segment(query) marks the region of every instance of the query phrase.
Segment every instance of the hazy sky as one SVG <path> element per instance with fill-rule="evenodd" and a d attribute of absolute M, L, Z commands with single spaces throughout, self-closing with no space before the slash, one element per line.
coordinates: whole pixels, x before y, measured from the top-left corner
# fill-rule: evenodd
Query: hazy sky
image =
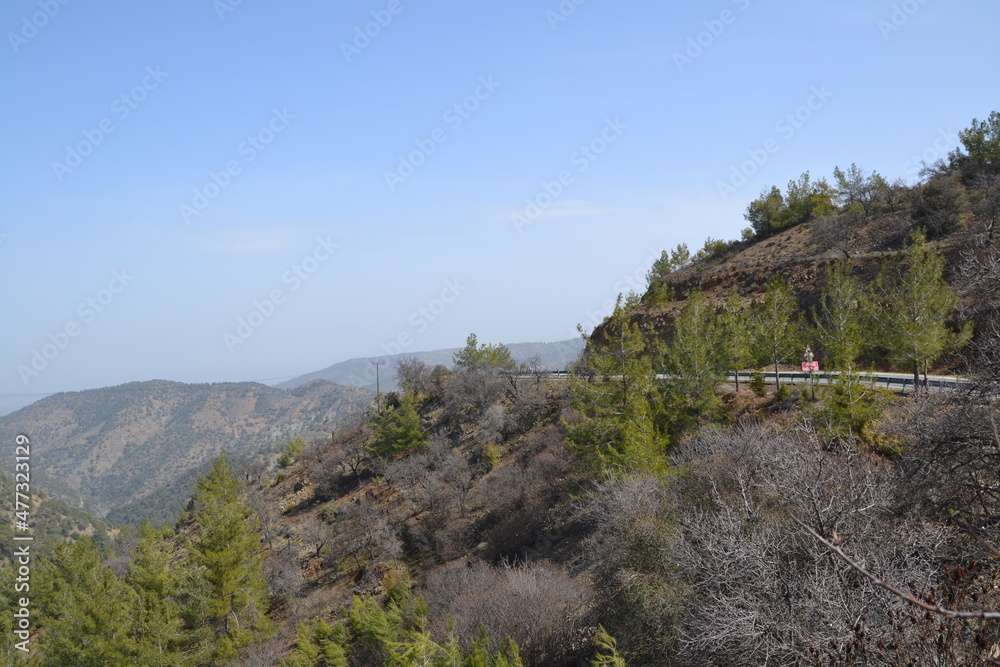
<path fill-rule="evenodd" d="M 237 0 L 159 1 L 7 0 L 0 9 L 0 75 L 6 100 L 0 113 L 0 270 L 5 291 L 0 394 L 42 393 L 158 378 L 192 382 L 264 379 L 302 374 L 350 357 L 460 346 L 471 331 L 487 342 L 555 341 L 573 337 L 576 323 L 595 324 L 619 291 L 642 290 L 645 271 L 660 249 L 740 236 L 745 206 L 767 185 L 785 183 L 807 169 L 817 178 L 851 163 L 913 181 L 919 159 L 944 157 L 959 130 L 997 108 L 1000 6 L 995 0 L 851 0 L 832 2 L 717 0 L 711 2 L 378 0 L 347 2 Z"/>

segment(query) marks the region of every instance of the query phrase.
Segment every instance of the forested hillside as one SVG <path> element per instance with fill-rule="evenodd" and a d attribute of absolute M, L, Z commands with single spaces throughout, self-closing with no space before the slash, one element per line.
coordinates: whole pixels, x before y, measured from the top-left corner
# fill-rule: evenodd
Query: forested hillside
<path fill-rule="evenodd" d="M 473 334 L 453 358 L 454 370 L 401 359 L 396 370 L 402 385 L 313 445 L 291 439 L 273 469 L 218 457 L 175 526 L 124 531 L 107 547 L 84 537 L 34 564 L 31 664 L 368 666 L 875 665 L 990 665 L 1000 660 L 1000 440 L 996 402 L 1000 394 L 1000 243 L 994 237 L 1000 179 L 1000 113 L 962 132 L 963 147 L 909 187 L 854 167 L 835 171 L 836 186 L 806 177 L 750 203 L 745 241 L 709 245 L 693 258 L 683 246 L 663 256 L 644 295 L 623 295 L 614 313 L 588 341 L 569 378 L 546 378 L 515 362 L 505 345 L 481 343 Z M 826 369 L 839 371 L 829 385 L 766 383 L 761 373 L 738 387 L 725 381 L 726 370 L 764 370 L 796 364 L 808 343 Z M 915 376 L 905 395 L 872 386 L 858 371 L 871 367 L 899 368 Z M 966 373 L 971 381 L 956 391 L 930 392 L 920 381 L 943 362 Z M 13 568 L 3 570 L 3 623 L 13 624 Z M 836 226 L 853 245 L 846 249 L 819 242 L 820 230 Z M 773 266 L 753 268 L 765 248 L 774 254 Z"/>

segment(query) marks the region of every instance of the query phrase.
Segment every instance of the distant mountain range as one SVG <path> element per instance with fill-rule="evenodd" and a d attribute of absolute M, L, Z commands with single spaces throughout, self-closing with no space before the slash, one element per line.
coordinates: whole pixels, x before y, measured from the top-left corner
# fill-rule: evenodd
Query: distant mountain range
<path fill-rule="evenodd" d="M 157 380 L 47 396 L 0 418 L 0 441 L 11 443 L 18 433 L 28 434 L 32 441 L 32 481 L 55 497 L 85 508 L 115 524 L 151 518 L 157 523 L 172 520 L 188 500 L 194 477 L 224 449 L 237 459 L 274 451 L 297 435 L 325 437 L 338 417 L 371 405 L 376 382 L 374 361 L 385 362 L 379 369 L 382 392 L 397 388 L 394 363 L 400 358 L 413 357 L 432 365 L 452 366 L 453 349 L 345 361 L 272 387 L 253 382 L 194 384 Z M 542 369 L 561 370 L 576 359 L 584 344 L 581 338 L 554 343 L 525 343 L 508 345 L 514 359 Z"/>
<path fill-rule="evenodd" d="M 357 358 L 337 363 L 319 371 L 306 374 L 276 385 L 280 388 L 292 389 L 318 379 L 338 384 L 359 387 L 376 391 L 376 368 L 372 361 L 386 362 L 379 369 L 379 383 L 382 392 L 390 391 L 399 388 L 394 369 L 396 360 L 413 357 L 433 367 L 439 364 L 451 368 L 452 357 L 460 348 L 408 353 L 391 356 L 387 355 L 368 358 Z M 532 363 L 542 370 L 563 370 L 577 358 L 584 345 L 582 337 L 553 343 L 520 343 L 507 346 L 515 360 L 521 363 Z"/>
<path fill-rule="evenodd" d="M 224 448 L 237 458 L 275 449 L 293 437 L 313 431 L 325 434 L 338 416 L 366 407 L 372 400 L 372 394 L 363 389 L 316 381 L 288 391 L 253 383 L 187 384 L 158 380 L 76 392 L 54 394 L 0 419 L 0 441 L 11 443 L 18 432 L 28 434 L 32 442 L 32 478 L 50 492 L 88 506 L 114 523 L 137 520 L 147 516 L 158 522 L 172 519 L 188 500 L 193 477 Z"/>

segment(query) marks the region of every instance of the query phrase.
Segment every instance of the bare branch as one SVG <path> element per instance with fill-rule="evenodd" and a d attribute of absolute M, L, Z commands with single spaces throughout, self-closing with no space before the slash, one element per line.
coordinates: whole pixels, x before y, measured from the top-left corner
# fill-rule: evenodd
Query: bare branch
<path fill-rule="evenodd" d="M 940 606 L 928 603 L 917 598 L 913 595 L 895 587 L 874 575 L 852 559 L 836 544 L 824 538 L 807 525 L 793 516 L 794 521 L 806 531 L 823 544 L 848 565 L 874 584 L 908 603 L 949 618 L 958 619 L 981 619 L 1000 620 L 1000 612 L 990 611 L 963 611 L 947 609 Z"/>

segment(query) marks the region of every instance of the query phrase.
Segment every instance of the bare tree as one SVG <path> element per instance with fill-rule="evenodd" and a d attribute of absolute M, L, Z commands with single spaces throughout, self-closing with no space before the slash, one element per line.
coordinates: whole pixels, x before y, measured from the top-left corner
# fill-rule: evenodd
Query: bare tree
<path fill-rule="evenodd" d="M 328 565 L 336 567 L 345 556 L 350 556 L 359 572 L 365 570 L 364 562 L 371 566 L 396 558 L 403 551 L 397 524 L 393 521 L 383 506 L 364 495 L 351 502 L 342 503 L 333 514 L 334 520 L 333 527 L 335 538 L 326 559 Z"/>
<path fill-rule="evenodd" d="M 294 598 L 300 595 L 305 585 L 298 559 L 293 548 L 269 551 L 263 565 L 268 591 L 272 599 L 276 600 Z"/>
<path fill-rule="evenodd" d="M 424 362 L 414 357 L 405 357 L 397 360 L 395 366 L 395 375 L 400 386 L 407 390 L 420 394 L 428 394 L 433 390 L 432 379 L 432 369 Z"/>
<path fill-rule="evenodd" d="M 454 632 L 466 642 L 474 638 L 479 626 L 484 625 L 494 646 L 501 646 L 509 636 L 517 642 L 525 664 L 552 666 L 577 664 L 581 647 L 577 636 L 593 619 L 594 594 L 590 582 L 572 577 L 562 569 L 549 563 L 533 563 L 522 566 L 493 567 L 480 560 L 447 564 L 429 576 L 424 591 L 431 614 L 431 629 L 445 635 L 451 618 L 455 625 Z"/>
<path fill-rule="evenodd" d="M 247 489 L 246 500 L 251 509 L 255 512 L 259 519 L 263 539 L 267 542 L 269 548 L 273 548 L 273 541 L 280 523 L 280 512 L 273 499 L 266 491 L 255 486 Z"/>
<path fill-rule="evenodd" d="M 304 543 L 314 550 L 314 556 L 320 559 L 324 548 L 334 540 L 334 533 L 329 525 L 316 516 L 311 516 L 303 524 L 300 531 L 300 536 Z"/>
<path fill-rule="evenodd" d="M 865 219 L 861 213 L 844 212 L 822 218 L 816 221 L 812 226 L 814 237 L 817 243 L 824 247 L 843 253 L 844 257 L 849 259 L 856 253 L 864 249 L 864 239 L 860 238 L 856 231 L 860 223 Z"/>

